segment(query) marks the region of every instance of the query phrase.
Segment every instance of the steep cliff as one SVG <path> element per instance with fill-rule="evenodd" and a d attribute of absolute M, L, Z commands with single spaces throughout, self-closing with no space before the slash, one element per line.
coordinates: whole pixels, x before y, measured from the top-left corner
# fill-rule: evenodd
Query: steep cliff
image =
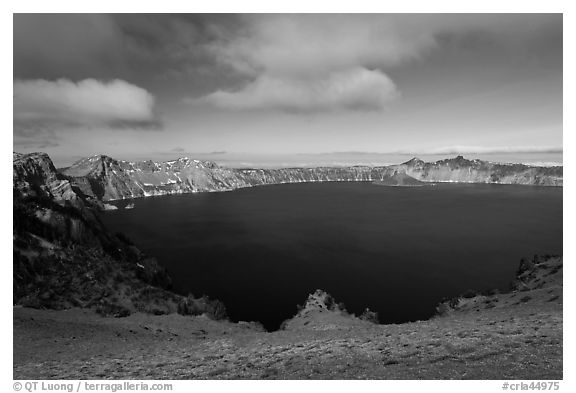
<path fill-rule="evenodd" d="M 225 315 L 220 304 L 206 299 L 184 298 L 169 291 L 171 282 L 166 270 L 155 259 L 145 255 L 122 235 L 109 233 L 100 220 L 95 210 L 101 208 L 101 203 L 87 195 L 57 172 L 49 157 L 41 152 L 25 155 L 13 154 L 13 287 L 14 303 L 31 307 L 57 309 L 73 307 L 92 308 L 105 315 L 124 316 L 136 310 L 153 313 L 200 313 L 218 308 L 220 316 Z"/>
<path fill-rule="evenodd" d="M 341 181 L 373 181 L 385 184 L 416 185 L 420 182 L 456 182 L 479 183 L 516 184 L 551 186 L 562 186 L 563 174 L 563 167 L 533 167 L 520 164 L 500 164 L 477 160 L 467 160 L 460 156 L 432 163 L 428 163 L 415 158 L 403 164 L 377 167 L 360 166 L 340 167 L 257 169 L 237 169 L 221 167 L 212 162 L 185 158 L 164 162 L 144 161 L 136 162 L 120 161 L 101 155 L 80 160 L 70 167 L 62 169 L 61 173 L 69 178 L 72 184 L 85 194 L 103 201 L 168 194 L 219 191 L 262 185 L 306 182 Z"/>
<path fill-rule="evenodd" d="M 234 170 L 219 167 L 214 163 L 186 158 L 159 163 L 148 161 L 132 162 L 115 160 L 107 156 L 99 155 L 80 160 L 70 167 L 64 169 L 60 171 L 65 175 L 87 195 L 92 195 L 101 200 L 112 200 L 156 195 L 213 191 L 223 191 L 247 186 L 246 181 Z"/>
<path fill-rule="evenodd" d="M 43 153 L 21 154 L 17 153 L 13 153 L 13 190 L 23 197 L 30 196 L 49 198 L 61 204 L 67 201 L 78 206 L 83 206 L 77 195 L 73 190 L 69 181 L 59 174 L 47 154 Z"/>

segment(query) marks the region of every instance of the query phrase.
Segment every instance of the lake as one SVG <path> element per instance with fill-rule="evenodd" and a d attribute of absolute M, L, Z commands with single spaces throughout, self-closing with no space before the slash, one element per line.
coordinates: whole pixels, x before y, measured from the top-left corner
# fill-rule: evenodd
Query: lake
<path fill-rule="evenodd" d="M 167 267 L 179 293 L 205 294 L 223 301 L 232 320 L 253 320 L 262 322 L 267 329 L 276 329 L 282 321 L 294 315 L 309 293 L 318 288 L 327 291 L 354 313 L 360 313 L 367 307 L 378 312 L 381 323 L 397 323 L 429 318 L 440 300 L 472 290 L 507 289 L 522 257 L 530 257 L 534 254 L 562 254 L 562 188 L 479 184 L 442 184 L 420 187 L 395 187 L 377 186 L 367 182 L 346 183 L 313 183 L 264 186 L 217 193 L 203 193 L 145 198 L 118 202 L 118 207 L 134 201 L 135 209 L 110 211 L 103 214 L 103 221 L 111 230 L 125 233 L 137 246 Z"/>

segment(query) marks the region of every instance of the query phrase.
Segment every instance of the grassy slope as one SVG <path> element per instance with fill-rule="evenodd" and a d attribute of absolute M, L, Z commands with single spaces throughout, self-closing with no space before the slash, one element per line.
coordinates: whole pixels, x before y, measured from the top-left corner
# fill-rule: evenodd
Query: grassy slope
<path fill-rule="evenodd" d="M 442 316 L 430 320 L 396 325 L 378 325 L 357 319 L 344 313 L 320 309 L 300 314 L 286 324 L 286 330 L 268 333 L 253 325 L 216 322 L 206 318 L 175 315 L 157 316 L 138 314 L 125 318 L 102 318 L 87 310 L 51 311 L 14 308 L 14 379 L 122 378 L 186 379 L 190 378 L 353 379 L 562 379 L 562 258 L 552 258 L 531 266 L 521 274 L 517 289 L 513 293 L 464 299 Z"/>

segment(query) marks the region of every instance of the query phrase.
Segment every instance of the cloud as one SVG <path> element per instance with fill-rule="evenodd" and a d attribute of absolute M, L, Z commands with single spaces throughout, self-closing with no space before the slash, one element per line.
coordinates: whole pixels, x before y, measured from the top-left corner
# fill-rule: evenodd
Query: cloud
<path fill-rule="evenodd" d="M 152 94 L 144 89 L 122 80 L 100 81 L 93 79 L 87 79 L 76 82 L 65 79 L 61 79 L 54 81 L 37 79 L 33 80 L 14 80 L 14 124 L 15 132 L 22 134 L 34 134 L 41 129 L 52 130 L 66 128 L 104 127 L 115 128 L 143 128 L 158 127 L 158 122 L 153 111 L 155 99 Z"/>
<path fill-rule="evenodd" d="M 503 37 L 502 41 L 529 37 L 542 26 L 538 16 L 522 15 L 358 14 L 324 14 L 274 15 L 260 14 L 256 15 L 242 15 L 242 26 L 232 30 L 218 29 L 219 38 L 207 44 L 218 63 L 230 67 L 233 73 L 244 76 L 245 84 L 234 88 L 220 89 L 193 102 L 207 102 L 218 107 L 236 109 L 272 109 L 294 113 L 339 110 L 381 110 L 401 94 L 390 76 L 391 70 L 412 61 L 417 61 L 444 45 L 470 45 L 469 40 L 453 38 L 464 37 Z"/>
<path fill-rule="evenodd" d="M 227 104 L 236 109 L 256 109 L 254 105 L 239 107 L 236 102 L 241 98 L 248 98 L 255 103 L 265 87 L 286 86 L 290 95 L 298 88 L 305 102 L 310 102 L 333 88 L 328 82 L 336 78 L 360 70 L 378 73 L 391 80 L 396 68 L 413 61 L 419 61 L 432 52 L 446 46 L 472 47 L 479 42 L 488 44 L 507 42 L 512 50 L 526 47 L 526 41 L 542 46 L 542 37 L 562 34 L 562 14 L 468 14 L 256 14 L 252 15 L 208 14 L 14 14 L 14 77 L 25 80 L 43 78 L 50 80 L 65 77 L 75 80 L 120 78 L 144 86 L 161 84 L 164 91 L 174 95 L 191 97 L 191 102 L 218 92 L 232 94 L 237 100 L 219 93 L 221 100 L 207 100 L 223 108 Z M 383 108 L 381 97 L 367 90 L 360 104 L 344 106 L 349 110 L 363 110 L 367 107 Z M 298 103 L 287 105 L 286 100 L 277 100 L 277 110 L 299 112 Z M 326 106 L 316 106 L 307 111 L 327 111 Z M 349 94 L 358 98 L 358 90 L 350 89 Z M 398 81 L 396 90 L 403 89 Z M 282 92 L 269 92 L 277 96 Z M 262 105 L 267 110 L 272 105 Z"/>
<path fill-rule="evenodd" d="M 435 42 L 431 37 L 416 30 L 399 30 L 392 18 L 383 19 L 364 15 L 249 15 L 244 17 L 244 28 L 235 32 L 233 37 L 225 36 L 210 47 L 218 61 L 231 67 L 236 73 L 244 75 L 248 82 L 238 90 L 220 90 L 205 96 L 199 100 L 222 108 L 241 109 L 269 109 L 295 113 L 325 112 L 339 110 L 359 111 L 384 109 L 387 104 L 399 96 L 396 86 L 389 76 L 383 71 L 383 67 L 391 66 L 419 57 L 426 49 L 434 46 Z"/>
<path fill-rule="evenodd" d="M 393 81 L 385 74 L 377 70 L 372 71 L 361 68 L 331 73 L 325 76 L 305 79 L 290 77 L 276 77 L 264 74 L 237 92 L 218 91 L 203 98 L 204 101 L 219 107 L 235 109 L 269 109 L 295 113 L 309 113 L 342 110 L 357 110 L 370 111 L 382 109 L 399 94 Z"/>

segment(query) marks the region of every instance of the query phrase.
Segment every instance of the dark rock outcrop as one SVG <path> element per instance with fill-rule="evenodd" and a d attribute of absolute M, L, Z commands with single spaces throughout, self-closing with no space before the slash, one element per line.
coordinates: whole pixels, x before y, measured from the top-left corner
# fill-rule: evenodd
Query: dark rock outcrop
<path fill-rule="evenodd" d="M 309 295 L 304 305 L 298 306 L 298 311 L 295 316 L 283 322 L 280 328 L 282 330 L 296 331 L 301 330 L 338 330 L 355 329 L 360 327 L 364 328 L 378 323 L 378 317 L 376 313 L 366 309 L 360 317 L 355 316 L 347 311 L 344 304 L 337 302 L 330 294 L 318 288 L 315 292 Z"/>

